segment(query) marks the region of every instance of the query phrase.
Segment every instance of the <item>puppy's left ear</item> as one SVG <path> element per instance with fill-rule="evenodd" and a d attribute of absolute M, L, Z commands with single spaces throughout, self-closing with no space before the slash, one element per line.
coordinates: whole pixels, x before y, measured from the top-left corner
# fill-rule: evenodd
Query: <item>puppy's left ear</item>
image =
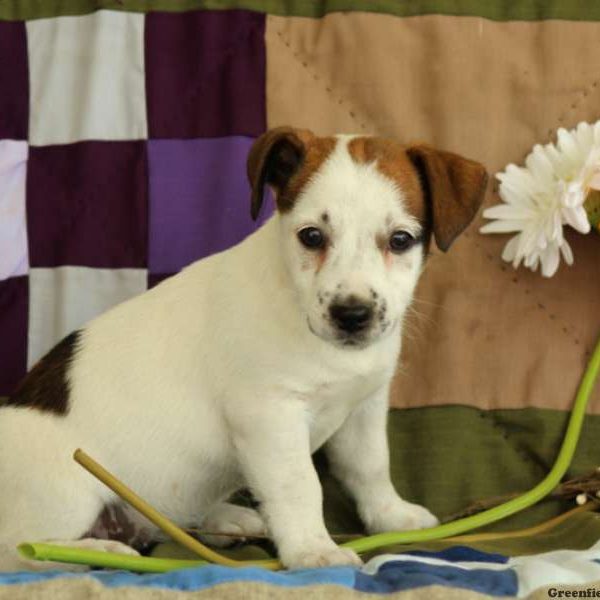
<path fill-rule="evenodd" d="M 280 127 L 268 131 L 259 137 L 254 143 L 249 152 L 247 163 L 247 171 L 251 189 L 251 217 L 256 220 L 263 202 L 265 185 L 270 185 L 278 192 L 277 197 L 278 203 L 280 200 L 279 193 L 299 168 L 304 158 L 305 152 L 305 138 L 313 133 L 288 127 Z"/>
<path fill-rule="evenodd" d="M 480 164 L 449 152 L 441 151 L 425 145 L 418 145 L 407 148 L 407 154 L 419 172 L 424 194 L 428 203 L 433 226 L 433 231 L 437 246 L 443 251 L 447 251 L 456 237 L 466 228 L 476 215 L 484 199 L 488 177 L 485 168 Z"/>

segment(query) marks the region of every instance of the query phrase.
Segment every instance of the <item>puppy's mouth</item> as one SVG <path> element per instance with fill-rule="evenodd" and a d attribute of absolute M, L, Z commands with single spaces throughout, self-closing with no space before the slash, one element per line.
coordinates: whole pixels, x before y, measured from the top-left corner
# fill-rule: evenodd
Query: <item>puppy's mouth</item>
<path fill-rule="evenodd" d="M 312 334 L 329 343 L 340 348 L 353 349 L 362 349 L 376 342 L 388 329 L 391 324 L 382 323 L 380 327 L 376 330 L 372 327 L 352 333 L 345 332 L 334 327 L 328 327 L 321 331 L 314 327 L 309 317 L 307 315 L 307 325 Z"/>

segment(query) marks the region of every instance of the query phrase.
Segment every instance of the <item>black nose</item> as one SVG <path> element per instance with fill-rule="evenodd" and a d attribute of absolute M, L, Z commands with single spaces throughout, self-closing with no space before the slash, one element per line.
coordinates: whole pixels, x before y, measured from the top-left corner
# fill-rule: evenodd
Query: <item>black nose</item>
<path fill-rule="evenodd" d="M 329 307 L 330 316 L 338 328 L 346 332 L 351 333 L 357 332 L 365 328 L 371 320 L 373 315 L 373 310 L 371 306 L 363 304 L 354 303 L 350 304 L 335 304 Z"/>

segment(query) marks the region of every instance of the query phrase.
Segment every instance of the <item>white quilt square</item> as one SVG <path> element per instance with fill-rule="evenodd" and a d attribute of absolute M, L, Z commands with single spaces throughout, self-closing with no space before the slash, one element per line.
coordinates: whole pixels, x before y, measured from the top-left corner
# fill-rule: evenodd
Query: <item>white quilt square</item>
<path fill-rule="evenodd" d="M 69 16 L 34 20 L 26 22 L 30 73 L 30 107 L 29 140 L 32 145 L 64 144 L 76 141 L 93 139 L 100 140 L 147 139 L 144 61 L 144 14 L 102 10 L 85 16 Z"/>
<path fill-rule="evenodd" d="M 29 266 L 26 215 L 26 178 L 28 151 L 28 143 L 23 141 L 0 140 L 0 280 L 27 274 Z"/>
<path fill-rule="evenodd" d="M 99 269 L 83 267 L 59 267 L 57 268 L 31 268 L 29 280 L 29 297 L 28 364 L 29 368 L 63 338 L 106 310 L 147 290 L 147 269 Z"/>

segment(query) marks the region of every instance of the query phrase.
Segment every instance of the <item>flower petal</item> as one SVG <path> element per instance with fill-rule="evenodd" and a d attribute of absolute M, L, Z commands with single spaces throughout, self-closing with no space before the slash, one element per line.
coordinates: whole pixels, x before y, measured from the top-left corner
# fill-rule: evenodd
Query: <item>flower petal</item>
<path fill-rule="evenodd" d="M 511 204 L 499 204 L 488 208 L 483 211 L 483 217 L 490 219 L 511 219 L 515 220 L 522 219 L 528 219 L 535 218 L 536 214 L 536 211 L 530 208 L 523 206 Z"/>
<path fill-rule="evenodd" d="M 558 140 L 557 145 L 563 156 L 564 161 L 569 164 L 571 169 L 575 168 L 576 164 L 582 161 L 583 157 L 573 135 L 564 128 L 560 128 L 557 133 Z"/>
<path fill-rule="evenodd" d="M 591 226 L 585 209 L 581 206 L 577 208 L 563 208 L 562 211 L 563 220 L 569 225 L 581 233 L 586 234 L 590 232 Z"/>
<path fill-rule="evenodd" d="M 502 233 L 519 232 L 523 230 L 523 222 L 516 220 L 498 220 L 487 224 L 480 228 L 479 232 L 485 234 L 494 233 Z"/>
<path fill-rule="evenodd" d="M 541 145 L 536 145 L 533 150 L 528 156 L 525 161 L 526 166 L 532 172 L 533 176 L 542 180 L 547 184 L 551 183 L 555 176 L 552 163 L 549 159 Z"/>
<path fill-rule="evenodd" d="M 503 250 L 502 255 L 502 259 L 506 262 L 512 262 L 515 258 L 519 240 L 518 241 L 519 236 L 518 235 L 511 238 L 506 244 Z"/>
<path fill-rule="evenodd" d="M 560 196 L 560 204 L 569 207 L 574 207 L 583 204 L 585 193 L 583 186 L 581 182 L 571 183 L 565 186 L 563 191 Z"/>
<path fill-rule="evenodd" d="M 545 277 L 552 277 L 558 269 L 560 260 L 558 247 L 552 243 L 540 255 L 542 275 Z"/>
<path fill-rule="evenodd" d="M 573 253 L 571 247 L 565 239 L 563 243 L 560 247 L 561 253 L 565 261 L 569 266 L 573 265 L 574 261 Z"/>

